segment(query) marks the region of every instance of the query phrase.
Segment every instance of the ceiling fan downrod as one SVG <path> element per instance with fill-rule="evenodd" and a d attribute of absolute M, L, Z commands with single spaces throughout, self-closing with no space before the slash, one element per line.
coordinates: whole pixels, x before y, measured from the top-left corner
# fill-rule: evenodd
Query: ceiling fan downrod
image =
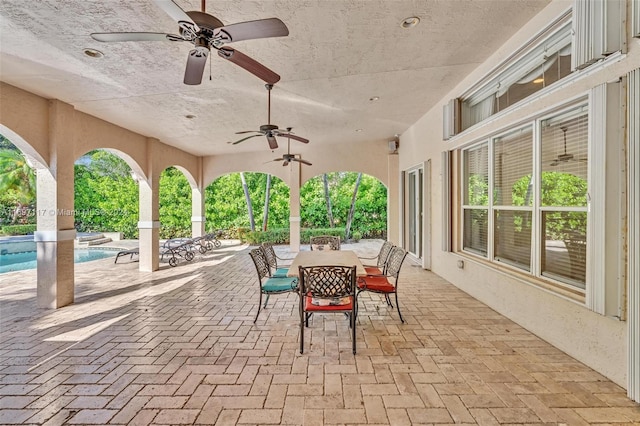
<path fill-rule="evenodd" d="M 271 84 L 265 84 L 265 86 L 268 92 L 268 117 L 267 124 L 269 125 L 271 124 L 270 119 L 271 100 L 271 96 L 270 96 L 273 85 Z"/>

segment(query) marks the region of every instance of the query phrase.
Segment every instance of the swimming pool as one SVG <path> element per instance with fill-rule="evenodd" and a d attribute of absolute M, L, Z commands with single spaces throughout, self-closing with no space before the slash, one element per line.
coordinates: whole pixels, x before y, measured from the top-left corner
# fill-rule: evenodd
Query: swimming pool
<path fill-rule="evenodd" d="M 0 255 L 0 274 L 3 273 L 21 270 L 35 269 L 37 264 L 36 257 L 36 251 L 28 251 L 17 253 Z M 81 248 L 74 250 L 74 262 L 79 263 L 111 257 L 115 256 L 120 249 L 92 248 Z"/>

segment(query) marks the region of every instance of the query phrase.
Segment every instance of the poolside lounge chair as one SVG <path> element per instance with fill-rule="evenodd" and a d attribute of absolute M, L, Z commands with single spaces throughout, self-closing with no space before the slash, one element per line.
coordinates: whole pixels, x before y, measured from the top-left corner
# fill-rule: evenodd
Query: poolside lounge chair
<path fill-rule="evenodd" d="M 139 248 L 136 248 L 127 250 L 120 251 L 118 252 L 114 261 L 114 263 L 117 263 L 118 259 L 123 256 L 130 255 L 130 260 L 133 260 L 133 256 L 135 255 L 139 255 Z"/>

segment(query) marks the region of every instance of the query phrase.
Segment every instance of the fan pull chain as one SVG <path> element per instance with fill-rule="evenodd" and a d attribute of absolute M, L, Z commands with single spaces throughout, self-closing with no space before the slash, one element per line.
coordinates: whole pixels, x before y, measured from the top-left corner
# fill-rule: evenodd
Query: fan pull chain
<path fill-rule="evenodd" d="M 212 62 L 211 58 L 209 58 L 210 72 L 210 81 L 212 81 L 212 67 L 211 62 Z"/>

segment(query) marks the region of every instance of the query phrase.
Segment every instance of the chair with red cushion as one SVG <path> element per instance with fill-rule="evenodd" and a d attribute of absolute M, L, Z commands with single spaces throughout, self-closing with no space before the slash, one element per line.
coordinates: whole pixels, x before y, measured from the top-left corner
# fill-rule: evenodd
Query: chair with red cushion
<path fill-rule="evenodd" d="M 368 274 L 372 274 L 381 275 L 385 274 L 385 270 L 387 261 L 392 248 L 394 247 L 394 244 L 389 241 L 385 241 L 382 245 L 379 252 L 377 256 L 372 257 L 368 257 L 358 256 L 363 262 L 367 260 L 377 260 L 376 265 L 363 264 L 367 273 Z"/>
<path fill-rule="evenodd" d="M 302 355 L 304 348 L 304 329 L 309 326 L 309 317 L 315 313 L 346 313 L 349 318 L 352 335 L 352 352 L 356 354 L 356 336 L 355 331 L 356 305 L 356 266 L 299 266 L 300 318 L 300 351 Z"/>
<path fill-rule="evenodd" d="M 372 274 L 359 278 L 358 283 L 358 295 L 363 291 L 367 291 L 384 295 L 386 301 L 389 306 L 393 307 L 390 297 L 391 293 L 395 295 L 396 306 L 400 318 L 403 323 L 405 322 L 401 314 L 398 299 L 398 295 L 397 290 L 400 270 L 407 253 L 402 247 L 394 246 L 389 254 L 385 272 L 384 274 Z"/>

